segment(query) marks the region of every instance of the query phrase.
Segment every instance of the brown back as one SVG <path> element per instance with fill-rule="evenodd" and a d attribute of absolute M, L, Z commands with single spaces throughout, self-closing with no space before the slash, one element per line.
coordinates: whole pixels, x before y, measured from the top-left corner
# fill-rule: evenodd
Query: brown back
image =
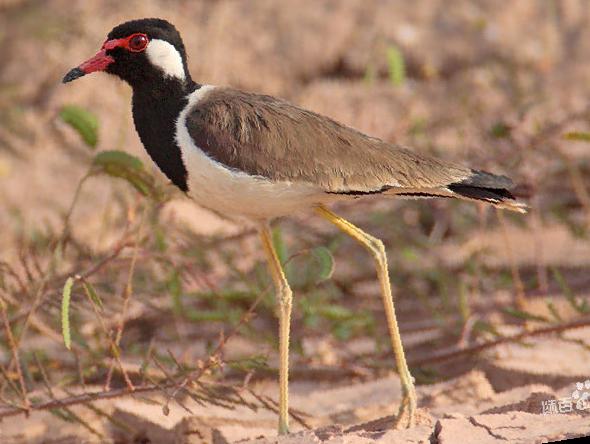
<path fill-rule="evenodd" d="M 435 188 L 458 182 L 469 177 L 471 170 L 412 152 L 405 148 L 370 137 L 321 115 L 305 110 L 273 97 L 248 93 L 228 88 L 218 87 L 205 94 L 188 115 L 187 124 L 189 131 L 197 146 L 213 159 L 231 168 L 253 175 L 261 176 L 272 180 L 314 183 L 329 192 L 369 192 L 381 190 L 385 187 Z"/>

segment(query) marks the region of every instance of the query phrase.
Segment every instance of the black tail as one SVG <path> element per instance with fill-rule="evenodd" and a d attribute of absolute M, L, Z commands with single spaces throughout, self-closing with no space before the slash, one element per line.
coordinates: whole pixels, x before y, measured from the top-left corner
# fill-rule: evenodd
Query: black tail
<path fill-rule="evenodd" d="M 525 211 L 526 206 L 521 203 L 517 202 L 515 196 L 509 191 L 513 187 L 513 183 L 508 177 L 500 175 L 495 175 L 484 171 L 472 170 L 472 175 L 464 180 L 448 185 L 447 188 L 454 193 L 464 198 L 489 202 L 499 207 L 510 209 L 521 212 Z"/>
<path fill-rule="evenodd" d="M 497 189 L 485 187 L 480 187 L 458 184 L 453 184 L 446 187 L 453 192 L 462 196 L 473 199 L 490 200 L 504 201 L 505 200 L 515 200 L 515 198 L 508 189 Z"/>

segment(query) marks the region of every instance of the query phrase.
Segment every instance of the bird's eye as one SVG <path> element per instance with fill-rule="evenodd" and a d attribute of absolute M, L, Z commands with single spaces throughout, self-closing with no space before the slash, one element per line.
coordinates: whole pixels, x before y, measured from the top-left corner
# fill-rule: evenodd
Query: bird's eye
<path fill-rule="evenodd" d="M 134 52 L 138 52 L 142 51 L 146 48 L 149 41 L 148 37 L 144 34 L 134 34 L 129 38 L 128 43 L 128 47 L 130 51 Z"/>

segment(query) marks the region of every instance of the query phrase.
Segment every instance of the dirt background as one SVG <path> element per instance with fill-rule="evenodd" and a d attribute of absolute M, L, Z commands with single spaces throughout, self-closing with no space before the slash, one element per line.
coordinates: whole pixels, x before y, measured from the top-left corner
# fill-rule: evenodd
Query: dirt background
<path fill-rule="evenodd" d="M 503 2 L 455 0 L 235 1 L 44 1 L 0 0 L 0 292 L 3 325 L 0 331 L 0 443 L 121 442 L 439 443 L 540 442 L 590 434 L 590 411 L 575 403 L 590 387 L 590 309 L 590 132 L 590 4 L 584 0 Z M 193 205 L 170 188 L 148 160 L 131 123 L 129 87 L 105 75 L 93 75 L 66 86 L 59 84 L 64 73 L 96 52 L 110 29 L 123 20 L 160 16 L 175 24 L 184 38 L 193 78 L 201 83 L 222 84 L 277 95 L 381 138 L 475 167 L 510 175 L 532 207 L 528 215 L 499 215 L 490 208 L 454 202 L 369 199 L 338 206 L 337 210 L 386 242 L 403 339 L 419 393 L 419 425 L 409 430 L 388 430 L 399 401 L 399 384 L 387 343 L 374 272 L 363 251 L 308 213 L 276 223 L 275 240 L 282 248 L 295 294 L 291 386 L 294 434 L 276 439 L 276 324 L 272 298 L 255 232 Z M 71 103 L 92 111 L 99 121 L 98 150 L 122 149 L 139 157 L 168 198 L 154 202 L 139 195 L 126 182 L 101 175 L 88 179 L 80 189 L 65 238 L 64 223 L 79 183 L 95 155 L 59 117 L 60 108 Z M 66 277 L 81 275 L 103 299 L 100 307 L 87 299 L 80 280 L 72 294 L 73 353 L 66 350 L 61 336 L 60 303 Z M 310 250 L 323 244 L 335 259 L 335 272 L 327 280 Z M 188 374 L 199 382 L 179 389 Z M 146 391 L 131 395 L 130 384 Z"/>

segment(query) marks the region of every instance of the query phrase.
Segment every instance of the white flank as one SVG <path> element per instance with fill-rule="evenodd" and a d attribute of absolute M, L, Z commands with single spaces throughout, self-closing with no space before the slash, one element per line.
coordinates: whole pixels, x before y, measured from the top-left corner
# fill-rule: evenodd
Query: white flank
<path fill-rule="evenodd" d="M 215 87 L 210 85 L 204 85 L 189 96 L 189 102 L 178 118 L 176 129 L 176 140 L 181 150 L 183 161 L 188 173 L 188 195 L 201 205 L 230 217 L 239 216 L 255 220 L 262 220 L 290 214 L 330 199 L 322 190 L 312 184 L 285 182 L 273 182 L 261 176 L 252 176 L 246 173 L 232 169 L 211 158 L 195 144 L 186 127 L 186 118 L 204 96 Z"/>
<path fill-rule="evenodd" d="M 165 76 L 178 78 L 184 80 L 186 76 L 185 73 L 181 55 L 174 46 L 166 41 L 158 39 L 151 40 L 146 49 L 146 53 L 149 60 L 152 64 L 160 68 L 164 72 Z"/>

